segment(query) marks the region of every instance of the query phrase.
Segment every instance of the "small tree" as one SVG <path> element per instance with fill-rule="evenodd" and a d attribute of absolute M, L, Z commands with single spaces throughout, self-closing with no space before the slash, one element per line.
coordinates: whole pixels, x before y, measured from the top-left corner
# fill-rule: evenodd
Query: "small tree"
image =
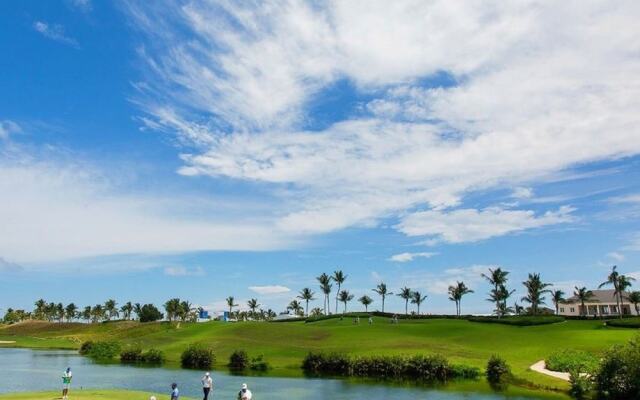
<path fill-rule="evenodd" d="M 393 293 L 392 292 L 388 292 L 386 284 L 384 282 L 380 282 L 375 289 L 372 289 L 374 292 L 381 296 L 382 302 L 382 311 L 384 314 L 385 304 L 385 299 L 387 295 L 393 295 Z"/>
<path fill-rule="evenodd" d="M 365 306 L 365 312 L 368 312 L 368 307 L 373 301 L 369 296 L 365 295 L 358 299 L 359 302 Z"/>
<path fill-rule="evenodd" d="M 640 305 L 639 307 L 640 301 L 640 291 L 634 291 L 629 294 L 627 298 L 629 302 L 633 304 L 637 315 L 640 315 Z"/>
<path fill-rule="evenodd" d="M 412 291 L 411 289 L 407 287 L 403 287 L 397 295 L 398 296 L 402 298 L 405 302 L 405 315 L 408 315 L 408 304 L 412 297 Z"/>
<path fill-rule="evenodd" d="M 339 292 L 338 297 L 339 301 L 343 303 L 344 305 L 344 309 L 343 313 L 347 313 L 347 303 L 352 300 L 355 297 L 346 290 L 343 290 Z"/>
<path fill-rule="evenodd" d="M 227 305 L 229 308 L 229 314 L 231 317 L 233 310 L 233 308 L 238 306 L 238 304 L 235 304 L 235 300 L 233 296 L 229 296 L 226 300 Z"/>
<path fill-rule="evenodd" d="M 292 300 L 287 307 L 287 310 L 291 310 L 297 316 L 298 316 L 302 315 L 303 311 L 303 308 L 300 303 L 296 300 Z"/>
<path fill-rule="evenodd" d="M 119 314 L 116 301 L 112 299 L 110 299 L 105 302 L 104 308 L 107 316 L 108 321 L 115 317 L 116 319 L 119 315 Z"/>
<path fill-rule="evenodd" d="M 146 304 L 141 307 L 139 316 L 140 322 L 152 322 L 160 320 L 163 318 L 163 314 L 152 304 Z"/>
<path fill-rule="evenodd" d="M 420 315 L 420 305 L 425 301 L 427 297 L 425 294 L 423 297 L 419 291 L 414 291 L 413 293 L 412 291 L 411 302 L 412 304 L 416 304 L 417 308 L 417 314 Z"/>
<path fill-rule="evenodd" d="M 564 295 L 565 293 L 561 290 L 556 290 L 552 292 L 552 301 L 555 307 L 556 316 L 557 315 L 559 314 L 559 304 L 565 301 Z"/>
<path fill-rule="evenodd" d="M 314 297 L 315 293 L 309 288 L 305 288 L 300 291 L 298 296 L 296 297 L 301 300 L 305 301 L 305 311 L 307 316 L 309 316 L 308 308 L 309 304 L 309 301 L 312 301 L 316 299 Z"/>
<path fill-rule="evenodd" d="M 77 306 L 73 303 L 71 303 L 66 306 L 65 311 L 65 316 L 68 322 L 70 322 L 77 317 Z"/>
<path fill-rule="evenodd" d="M 527 290 L 527 294 L 521 300 L 530 304 L 531 306 L 531 315 L 537 315 L 539 306 L 544 304 L 545 297 L 542 295 L 549 292 L 548 287 L 552 285 L 541 281 L 540 274 L 536 273 L 534 274 L 529 274 L 527 280 L 523 282 L 523 284 Z"/>
<path fill-rule="evenodd" d="M 258 300 L 254 298 L 251 298 L 247 303 L 247 305 L 251 311 L 251 312 L 252 317 L 256 317 L 255 316 L 256 309 L 258 309 L 260 305 L 258 302 Z"/>
<path fill-rule="evenodd" d="M 575 288 L 574 295 L 581 303 L 581 315 L 586 316 L 587 314 L 586 305 L 585 307 L 585 302 L 590 300 L 594 295 L 592 291 L 586 289 L 588 288 L 585 287 L 579 288 L 576 286 Z"/>

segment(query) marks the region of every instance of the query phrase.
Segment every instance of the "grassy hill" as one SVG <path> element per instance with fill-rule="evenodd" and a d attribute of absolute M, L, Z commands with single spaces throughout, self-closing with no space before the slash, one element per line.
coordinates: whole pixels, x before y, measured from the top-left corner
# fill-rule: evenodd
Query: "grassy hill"
<path fill-rule="evenodd" d="M 117 322 L 98 324 L 28 322 L 0 328 L 0 340 L 17 341 L 9 346 L 33 347 L 78 348 L 84 340 L 118 340 L 124 345 L 139 346 L 145 349 L 153 347 L 164 351 L 170 363 L 177 364 L 182 351 L 189 343 L 202 343 L 214 348 L 218 359 L 216 367 L 223 369 L 232 351 L 239 349 L 245 349 L 250 356 L 262 354 L 273 368 L 272 374 L 293 376 L 301 374 L 300 367 L 302 358 L 310 351 L 344 352 L 354 355 L 442 354 L 452 362 L 483 368 L 491 354 L 498 354 L 506 359 L 517 376 L 539 385 L 564 388 L 563 382 L 527 370 L 530 365 L 544 358 L 557 349 L 570 348 L 599 353 L 614 345 L 630 339 L 638 330 L 608 327 L 600 321 L 570 321 L 547 325 L 523 327 L 448 319 L 403 320 L 397 325 L 390 325 L 386 319 L 376 318 L 372 326 L 364 322 L 355 326 L 350 318 L 342 320 L 332 319 L 309 323 L 300 322 L 278 323 L 251 322 L 235 323 L 212 322 L 199 324 Z"/>

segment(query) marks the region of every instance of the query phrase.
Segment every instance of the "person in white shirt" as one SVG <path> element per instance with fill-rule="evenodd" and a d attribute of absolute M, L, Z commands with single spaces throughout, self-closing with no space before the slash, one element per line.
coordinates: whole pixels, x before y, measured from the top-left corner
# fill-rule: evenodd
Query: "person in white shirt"
<path fill-rule="evenodd" d="M 64 400 L 68 399 L 68 392 L 70 387 L 72 376 L 71 368 L 69 366 L 65 371 L 62 376 L 63 385 L 62 394 L 62 399 Z"/>
<path fill-rule="evenodd" d="M 252 398 L 252 394 L 248 387 L 246 383 L 243 383 L 241 389 L 241 390 L 238 395 L 238 400 L 251 400 Z"/>
<path fill-rule="evenodd" d="M 211 390 L 213 387 L 213 382 L 209 372 L 208 373 L 207 371 L 202 379 L 202 383 L 203 391 L 204 395 L 203 400 L 208 400 L 209 394 Z"/>

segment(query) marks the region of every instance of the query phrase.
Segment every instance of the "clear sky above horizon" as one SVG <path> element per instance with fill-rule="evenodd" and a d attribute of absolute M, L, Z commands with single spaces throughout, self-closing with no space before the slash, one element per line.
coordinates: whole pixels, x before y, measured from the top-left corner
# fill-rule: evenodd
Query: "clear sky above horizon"
<path fill-rule="evenodd" d="M 448 285 L 462 279 L 476 292 L 464 298 L 463 312 L 486 313 L 491 311 L 481 273 L 497 265 L 511 272 L 511 284 L 519 300 L 527 273 L 541 272 L 543 279 L 570 293 L 575 285 L 593 287 L 604 280 L 612 265 L 640 279 L 640 2 L 490 2 L 460 3 L 445 1 L 277 2 L 260 5 L 229 1 L 106 2 L 93 0 L 27 1 L 0 3 L 0 221 L 0 308 L 31 308 L 36 299 L 83 305 L 107 300 L 162 303 L 170 297 L 182 297 L 217 312 L 227 296 L 234 295 L 242 305 L 253 296 L 266 308 L 281 311 L 303 286 L 317 290 L 316 275 L 341 269 L 349 276 L 344 286 L 358 297 L 366 293 L 381 305 L 371 289 L 384 280 L 393 292 L 406 285 L 430 296 L 420 310 L 431 313 L 454 313 L 446 294 Z M 386 308 L 401 311 L 403 301 L 393 296 Z M 354 300 L 349 309 L 363 308 Z"/>

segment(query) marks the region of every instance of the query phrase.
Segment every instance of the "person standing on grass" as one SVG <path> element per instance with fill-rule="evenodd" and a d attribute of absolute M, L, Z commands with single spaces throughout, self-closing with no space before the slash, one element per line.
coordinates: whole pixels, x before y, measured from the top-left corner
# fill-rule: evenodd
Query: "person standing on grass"
<path fill-rule="evenodd" d="M 202 383 L 203 391 L 204 395 L 203 400 L 208 400 L 209 394 L 211 390 L 213 387 L 213 382 L 209 372 L 208 373 L 207 371 L 202 379 Z"/>
<path fill-rule="evenodd" d="M 173 383 L 171 386 L 172 391 L 170 400 L 179 400 L 179 391 L 176 383 Z"/>
<path fill-rule="evenodd" d="M 241 387 L 241 391 L 238 394 L 238 400 L 251 400 L 252 398 L 252 394 L 248 387 L 246 383 L 243 383 Z"/>
<path fill-rule="evenodd" d="M 72 368 L 68 367 L 63 374 L 62 378 L 63 384 L 62 395 L 62 399 L 64 400 L 68 399 L 68 393 L 70 386 L 72 378 L 72 374 L 71 369 Z"/>

